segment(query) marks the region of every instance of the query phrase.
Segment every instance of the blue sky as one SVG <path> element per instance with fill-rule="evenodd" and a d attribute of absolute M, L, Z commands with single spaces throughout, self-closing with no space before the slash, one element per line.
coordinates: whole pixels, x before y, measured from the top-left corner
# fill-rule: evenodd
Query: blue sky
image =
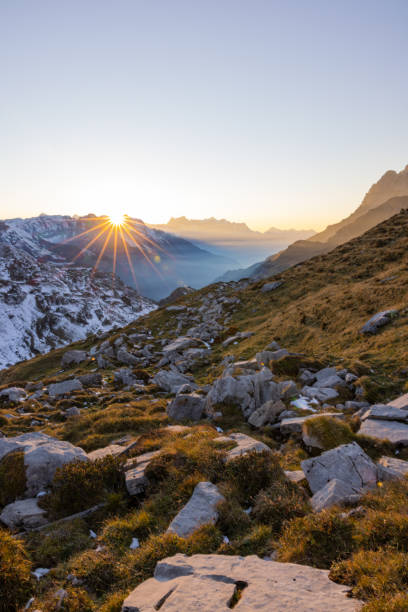
<path fill-rule="evenodd" d="M 165 222 L 170 216 L 221 217 L 247 222 L 251 227 L 322 227 L 347 215 L 356 207 L 371 184 L 388 169 L 399 170 L 408 163 L 408 2 L 404 0 L 186 0 L 34 0 L 0 0 L 0 217 L 31 216 L 42 212 L 72 214 L 124 212 L 151 222 Z"/>

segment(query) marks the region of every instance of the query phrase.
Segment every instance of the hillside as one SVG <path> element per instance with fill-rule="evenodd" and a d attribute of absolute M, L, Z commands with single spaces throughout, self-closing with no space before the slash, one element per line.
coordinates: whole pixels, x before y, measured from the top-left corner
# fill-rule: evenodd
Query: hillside
<path fill-rule="evenodd" d="M 125 327 L 40 356 L 0 372 L 0 521 L 8 528 L 0 531 L 0 543 L 17 558 L 15 582 L 7 573 L 9 610 L 16 610 L 32 596 L 35 609 L 56 612 L 61 596 L 67 611 L 116 612 L 141 609 L 188 610 L 193 600 L 205 611 L 247 606 L 247 610 L 270 609 L 272 579 L 274 602 L 287 609 L 327 611 L 393 612 L 408 609 L 406 592 L 408 485 L 408 397 L 399 395 L 408 391 L 408 214 L 406 209 L 348 242 L 285 271 L 269 280 L 218 283 L 186 294 Z M 28 572 L 44 568 L 45 574 L 35 581 Z M 379 312 L 386 312 L 382 319 L 362 328 Z M 20 540 L 10 538 L 9 533 L 20 532 Z"/>

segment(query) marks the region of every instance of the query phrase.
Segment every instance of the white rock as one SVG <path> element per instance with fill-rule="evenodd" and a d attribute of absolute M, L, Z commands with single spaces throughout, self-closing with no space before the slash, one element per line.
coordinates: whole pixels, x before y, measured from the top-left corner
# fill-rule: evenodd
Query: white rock
<path fill-rule="evenodd" d="M 30 499 L 19 500 L 5 506 L 0 515 L 0 520 L 11 529 L 16 529 L 20 528 L 27 529 L 32 529 L 44 525 L 49 521 L 45 518 L 46 512 L 38 506 L 37 498 L 28 498 Z"/>
<path fill-rule="evenodd" d="M 167 531 L 176 533 L 179 537 L 187 537 L 199 527 L 207 523 L 215 523 L 218 517 L 218 513 L 216 510 L 217 504 L 225 499 L 218 490 L 217 486 L 209 482 L 199 482 L 196 486 L 190 499 L 187 503 L 171 522 Z"/>

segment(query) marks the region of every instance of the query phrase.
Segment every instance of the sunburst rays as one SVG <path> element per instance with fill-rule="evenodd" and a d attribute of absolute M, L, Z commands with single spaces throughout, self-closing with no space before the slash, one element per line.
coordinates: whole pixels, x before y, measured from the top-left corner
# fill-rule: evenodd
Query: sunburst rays
<path fill-rule="evenodd" d="M 137 289 L 138 287 L 137 279 L 128 242 L 140 252 L 146 261 L 161 278 L 163 276 L 155 262 L 159 262 L 161 258 L 158 254 L 158 250 L 166 253 L 165 249 L 149 236 L 138 229 L 136 222 L 125 214 L 115 213 L 108 216 L 84 218 L 80 221 L 92 223 L 91 227 L 65 240 L 64 244 L 86 237 L 90 239 L 71 260 L 72 264 L 96 243 L 100 240 L 101 246 L 97 258 L 92 270 L 92 276 L 95 274 L 106 252 L 110 251 L 112 255 L 112 279 L 114 283 L 118 258 L 118 249 L 122 248 L 125 253 L 130 272 Z M 153 256 L 146 251 L 156 251 Z M 146 242 L 148 246 L 146 250 Z"/>

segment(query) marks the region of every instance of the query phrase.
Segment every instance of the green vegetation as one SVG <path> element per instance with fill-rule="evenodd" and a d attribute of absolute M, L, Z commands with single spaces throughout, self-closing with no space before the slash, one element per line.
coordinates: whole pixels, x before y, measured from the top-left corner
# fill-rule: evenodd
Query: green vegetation
<path fill-rule="evenodd" d="M 0 462 L 0 506 L 4 506 L 13 501 L 17 498 L 23 495 L 26 488 L 26 475 L 24 461 L 24 452 L 18 451 L 7 454 Z M 10 478 L 10 474 L 12 474 L 13 478 Z"/>
<path fill-rule="evenodd" d="M 29 596 L 31 589 L 31 582 L 30 575 L 31 565 L 28 559 L 21 541 L 14 538 L 4 529 L 0 529 L 0 612 L 13 612 L 18 610 L 21 606 L 25 604 Z"/>

